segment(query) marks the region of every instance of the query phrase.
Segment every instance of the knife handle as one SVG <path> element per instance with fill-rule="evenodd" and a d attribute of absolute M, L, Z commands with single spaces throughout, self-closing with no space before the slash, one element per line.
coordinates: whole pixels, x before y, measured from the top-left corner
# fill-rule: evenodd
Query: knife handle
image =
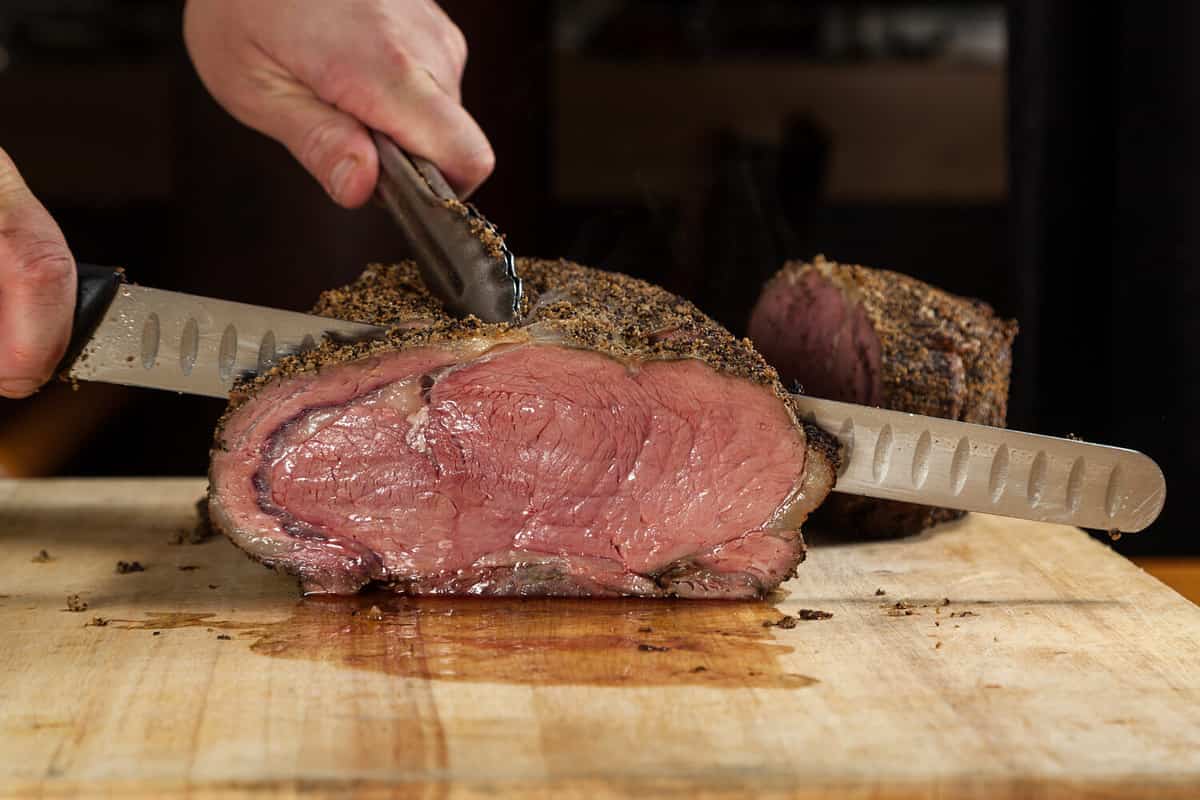
<path fill-rule="evenodd" d="M 123 269 L 77 263 L 77 294 L 70 341 L 64 356 L 54 374 L 65 374 L 87 343 L 115 297 L 118 290 L 124 281 Z"/>

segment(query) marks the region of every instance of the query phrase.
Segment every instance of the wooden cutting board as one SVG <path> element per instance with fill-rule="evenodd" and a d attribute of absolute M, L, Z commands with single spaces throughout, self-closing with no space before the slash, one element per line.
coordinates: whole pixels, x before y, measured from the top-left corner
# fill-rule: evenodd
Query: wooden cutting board
<path fill-rule="evenodd" d="M 1200 610 L 1077 529 L 978 516 L 905 542 L 820 542 L 778 599 L 761 603 L 408 600 L 381 597 L 302 602 L 292 581 L 250 562 L 223 539 L 183 544 L 204 482 L 189 479 L 0 482 L 0 793 L 8 795 L 241 796 L 484 797 L 502 793 L 563 798 L 647 797 L 1049 797 L 1200 796 Z M 832 618 L 765 627 L 804 608 L 832 613 Z M 118 574 L 117 561 L 138 562 L 145 570 Z M 88 604 L 86 611 L 67 611 L 69 594 Z"/>

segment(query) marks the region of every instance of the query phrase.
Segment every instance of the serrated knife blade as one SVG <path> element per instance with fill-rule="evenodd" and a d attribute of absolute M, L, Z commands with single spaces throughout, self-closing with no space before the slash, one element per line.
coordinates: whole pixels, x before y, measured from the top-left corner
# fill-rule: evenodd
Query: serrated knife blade
<path fill-rule="evenodd" d="M 383 329 L 364 324 L 133 285 L 124 284 L 118 287 L 114 298 L 66 375 L 71 378 L 226 398 L 238 377 L 257 374 L 269 368 L 283 355 L 302 352 L 319 344 L 327 334 L 347 338 L 368 338 L 379 334 Z"/>

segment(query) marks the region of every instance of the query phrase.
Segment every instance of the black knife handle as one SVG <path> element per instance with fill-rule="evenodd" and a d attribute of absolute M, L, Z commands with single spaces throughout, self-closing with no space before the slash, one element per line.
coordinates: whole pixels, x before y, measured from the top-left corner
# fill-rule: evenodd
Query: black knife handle
<path fill-rule="evenodd" d="M 119 288 L 124 281 L 122 269 L 77 263 L 77 297 L 74 311 L 71 337 L 66 353 L 56 369 L 56 374 L 65 373 L 72 365 L 88 341 L 116 295 Z"/>

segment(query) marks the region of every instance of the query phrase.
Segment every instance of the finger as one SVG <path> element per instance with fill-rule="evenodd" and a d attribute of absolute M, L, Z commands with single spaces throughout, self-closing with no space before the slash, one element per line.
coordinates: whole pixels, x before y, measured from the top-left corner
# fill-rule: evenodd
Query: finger
<path fill-rule="evenodd" d="M 25 185 L 15 166 L 4 151 L 0 149 L 0 396 L 15 398 L 28 396 L 49 379 L 66 349 L 70 336 L 75 298 L 76 271 L 73 258 L 58 226 Z"/>
<path fill-rule="evenodd" d="M 464 108 L 439 87 L 438 82 L 426 71 L 415 68 L 399 71 L 357 98 L 348 98 L 347 111 L 390 136 L 403 148 L 436 164 L 460 197 L 469 197 L 492 172 L 496 160 L 490 144 L 476 122 Z"/>
<path fill-rule="evenodd" d="M 422 36 L 408 37 L 416 62 L 427 68 L 444 92 L 461 105 L 461 83 L 468 55 L 467 40 L 461 31 L 436 3 L 428 1 L 425 5 L 425 17 Z"/>
<path fill-rule="evenodd" d="M 421 39 L 413 48 L 412 56 L 401 60 L 414 62 L 427 71 L 441 90 L 455 102 L 461 105 L 461 84 L 463 65 L 455 61 L 447 50 L 439 46 L 434 39 Z"/>
<path fill-rule="evenodd" d="M 239 115 L 247 124 L 282 143 L 292 154 L 321 184 L 333 200 L 344 207 L 354 208 L 362 205 L 371 197 L 379 170 L 376 150 L 364 126 L 350 115 L 320 100 L 306 88 L 287 79 L 280 78 L 280 90 L 262 94 L 254 109 L 246 109 Z"/>

